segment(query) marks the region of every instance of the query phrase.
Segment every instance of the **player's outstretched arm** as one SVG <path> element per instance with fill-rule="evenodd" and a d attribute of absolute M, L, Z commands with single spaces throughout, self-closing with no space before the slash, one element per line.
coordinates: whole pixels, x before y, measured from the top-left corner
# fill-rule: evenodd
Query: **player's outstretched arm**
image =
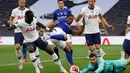
<path fill-rule="evenodd" d="M 76 35 L 81 35 L 84 30 L 84 24 L 83 26 L 79 26 L 81 27 L 77 30 L 71 30 L 71 34 Z"/>
<path fill-rule="evenodd" d="M 103 71 L 104 65 L 104 61 L 101 57 L 98 67 L 98 69 L 93 72 L 97 73 L 101 73 L 102 69 Z"/>
<path fill-rule="evenodd" d="M 75 22 L 79 22 L 82 17 L 82 14 L 79 14 L 75 20 L 77 21 Z"/>
<path fill-rule="evenodd" d="M 55 20 L 56 21 L 53 20 L 47 24 L 47 27 L 52 28 L 56 26 L 59 22 Z"/>
<path fill-rule="evenodd" d="M 101 20 L 103 23 L 104 25 L 105 23 L 105 26 L 112 29 L 113 31 L 115 28 L 115 27 L 109 24 L 108 23 L 104 17 L 102 16 Z"/>
<path fill-rule="evenodd" d="M 15 29 L 17 27 L 14 25 L 10 24 L 10 22 L 5 22 L 5 25 L 8 29 L 9 30 Z M 10 26 L 11 25 L 13 26 Z"/>
<path fill-rule="evenodd" d="M 104 30 L 104 34 L 107 35 L 108 35 L 108 33 L 106 29 L 105 25 L 102 20 L 103 20 L 103 17 L 101 15 L 99 16 L 101 21 L 100 24 L 101 26 Z"/>
<path fill-rule="evenodd" d="M 49 31 L 50 29 L 41 23 L 39 22 L 37 22 L 36 25 L 38 25 L 40 27 L 45 29 Z"/>
<path fill-rule="evenodd" d="M 82 73 L 88 73 L 86 72 L 90 71 L 91 67 L 92 67 L 90 63 L 89 64 L 89 65 L 79 72 Z"/>

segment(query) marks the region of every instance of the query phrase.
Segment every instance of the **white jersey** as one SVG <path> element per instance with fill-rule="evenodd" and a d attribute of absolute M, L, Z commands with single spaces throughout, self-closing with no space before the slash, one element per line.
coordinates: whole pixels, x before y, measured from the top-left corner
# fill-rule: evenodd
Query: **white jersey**
<path fill-rule="evenodd" d="M 17 21 L 19 22 L 14 25 L 18 28 L 20 28 L 21 31 L 23 35 L 26 42 L 32 42 L 36 41 L 39 37 L 38 33 L 36 29 L 36 23 L 38 22 L 36 18 L 34 18 L 32 22 L 31 23 L 31 24 L 26 23 L 25 20 L 26 19 L 23 19 L 19 21 Z"/>
<path fill-rule="evenodd" d="M 87 34 L 92 34 L 100 32 L 99 28 L 99 24 L 100 20 L 99 15 L 101 15 L 101 9 L 97 6 L 95 6 L 93 10 L 89 9 L 87 5 L 86 7 L 82 8 L 82 11 L 80 12 L 81 16 L 82 14 L 85 19 L 85 25 L 86 23 L 84 33 Z"/>
<path fill-rule="evenodd" d="M 125 39 L 126 39 L 130 40 L 130 30 L 126 35 Z M 129 26 L 130 24 L 130 16 L 128 16 L 127 23 Z"/>
<path fill-rule="evenodd" d="M 17 8 L 13 9 L 12 12 L 11 16 L 14 17 L 14 21 L 13 19 L 14 24 L 20 20 L 24 18 L 25 14 L 26 11 L 30 9 L 26 8 L 24 10 L 20 10 L 18 6 Z M 15 29 L 15 33 L 21 32 L 20 28 L 16 28 L 18 29 Z"/>

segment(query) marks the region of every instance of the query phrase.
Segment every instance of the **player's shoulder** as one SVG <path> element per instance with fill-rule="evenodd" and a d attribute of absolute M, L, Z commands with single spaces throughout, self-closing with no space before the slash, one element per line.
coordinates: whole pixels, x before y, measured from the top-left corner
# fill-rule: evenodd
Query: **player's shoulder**
<path fill-rule="evenodd" d="M 129 21 L 130 19 L 130 14 L 128 17 Z"/>
<path fill-rule="evenodd" d="M 60 12 L 59 11 L 59 9 L 57 9 L 53 12 L 56 13 Z"/>
<path fill-rule="evenodd" d="M 18 11 L 19 10 L 17 6 L 16 8 L 15 8 L 11 11 Z"/>
<path fill-rule="evenodd" d="M 31 10 L 29 8 L 25 7 L 26 12 L 27 10 Z"/>
<path fill-rule="evenodd" d="M 69 11 L 71 11 L 66 7 L 64 7 L 64 10 Z"/>
<path fill-rule="evenodd" d="M 95 5 L 95 9 L 101 9 L 99 6 Z"/>

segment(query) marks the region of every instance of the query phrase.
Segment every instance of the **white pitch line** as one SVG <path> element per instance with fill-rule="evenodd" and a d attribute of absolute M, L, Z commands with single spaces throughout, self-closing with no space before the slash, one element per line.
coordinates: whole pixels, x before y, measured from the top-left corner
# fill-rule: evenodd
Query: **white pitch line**
<path fill-rule="evenodd" d="M 18 65 L 18 63 L 12 63 L 8 64 L 0 64 L 0 66 L 9 66 Z M 76 60 L 83 59 L 86 57 L 78 57 L 76 58 L 72 58 Z M 41 64 L 43 62 L 44 63 L 48 62 L 52 62 L 52 60 L 43 60 L 45 61 L 41 61 Z M 33 62 L 26 62 L 28 63 L 23 63 L 25 64 L 29 64 Z M 67 60 L 65 59 L 59 59 L 62 61 Z"/>

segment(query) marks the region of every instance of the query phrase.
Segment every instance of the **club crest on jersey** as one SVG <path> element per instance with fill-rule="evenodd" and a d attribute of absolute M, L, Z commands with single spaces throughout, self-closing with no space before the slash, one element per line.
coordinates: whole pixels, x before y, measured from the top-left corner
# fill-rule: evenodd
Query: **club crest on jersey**
<path fill-rule="evenodd" d="M 93 19 L 98 18 L 98 15 L 90 15 L 89 14 L 88 19 Z"/>

